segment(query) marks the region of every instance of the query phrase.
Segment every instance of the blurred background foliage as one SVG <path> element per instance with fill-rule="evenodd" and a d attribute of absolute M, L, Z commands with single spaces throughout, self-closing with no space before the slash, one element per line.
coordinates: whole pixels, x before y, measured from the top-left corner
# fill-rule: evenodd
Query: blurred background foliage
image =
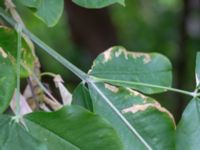
<path fill-rule="evenodd" d="M 117 45 L 121 45 L 131 51 L 150 52 L 158 52 L 167 56 L 172 61 L 174 75 L 173 86 L 182 89 L 193 91 L 195 84 L 194 85 L 195 78 L 194 71 L 196 51 L 200 50 L 200 4 L 199 0 L 158 0 L 154 1 L 144 0 L 126 0 L 126 8 L 116 4 L 107 8 L 96 10 L 92 10 L 81 8 L 72 3 L 71 0 L 65 0 L 65 11 L 59 23 L 54 28 L 49 28 L 34 16 L 32 14 L 29 10 L 17 4 L 19 9 L 18 9 L 25 23 L 29 29 L 49 45 L 81 69 L 87 72 L 92 64 L 93 59 L 100 53 L 111 46 Z M 72 91 L 76 85 L 80 82 L 80 80 L 41 50 L 36 47 L 36 51 L 40 59 L 42 67 L 42 71 L 61 74 L 68 88 Z M 190 97 L 170 92 L 165 94 L 160 94 L 152 96 L 160 101 L 162 105 L 166 107 L 174 114 L 176 119 L 179 120 L 182 112 Z M 44 81 L 48 81 L 49 79 L 45 77 Z"/>

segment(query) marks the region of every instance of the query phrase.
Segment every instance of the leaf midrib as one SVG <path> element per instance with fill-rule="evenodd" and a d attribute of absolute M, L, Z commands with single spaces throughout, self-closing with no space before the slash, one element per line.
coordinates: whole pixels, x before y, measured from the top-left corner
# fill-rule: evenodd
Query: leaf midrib
<path fill-rule="evenodd" d="M 154 71 L 150 71 L 146 72 L 148 71 L 144 71 L 138 72 L 140 71 L 136 72 L 133 72 L 129 71 L 131 72 L 126 71 L 124 72 L 120 70 L 120 72 L 116 71 L 117 70 L 109 71 L 111 70 L 108 71 L 104 70 L 102 74 L 102 70 L 101 72 L 99 71 L 91 70 L 93 71 L 89 74 L 95 75 L 96 74 L 100 75 L 98 74 L 102 75 L 103 74 L 129 74 L 133 75 L 136 74 L 134 75 L 143 74 L 148 74 L 159 73 L 170 72 L 171 70 L 172 69 L 168 69 L 166 70 L 156 70 L 153 72 Z"/>

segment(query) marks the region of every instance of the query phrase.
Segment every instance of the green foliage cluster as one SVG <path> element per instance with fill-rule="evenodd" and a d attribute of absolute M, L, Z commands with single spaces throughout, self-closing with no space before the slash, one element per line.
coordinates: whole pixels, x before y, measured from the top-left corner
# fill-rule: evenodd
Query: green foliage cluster
<path fill-rule="evenodd" d="M 156 53 L 145 53 L 131 52 L 120 46 L 112 47 L 99 55 L 94 61 L 93 65 L 87 74 L 82 71 L 56 52 L 34 35 L 22 24 L 8 15 L 1 7 L 0 10 L 0 16 L 14 28 L 0 26 L 0 110 L 2 114 L 0 116 L 0 145 L 2 150 L 10 150 L 14 149 L 19 150 L 25 149 L 36 150 L 93 150 L 131 150 L 136 149 L 143 150 L 198 150 L 200 137 L 199 122 L 200 92 L 199 94 L 200 73 L 199 69 L 200 63 L 200 53 L 197 54 L 196 65 L 196 86 L 194 92 L 177 89 L 171 87 L 172 79 L 172 67 L 170 61 L 163 55 Z M 15 116 L 6 115 L 5 111 L 9 106 L 15 90 L 19 93 L 20 84 L 16 81 L 22 78 L 26 78 L 34 75 L 34 64 L 37 58 L 34 53 L 34 49 L 30 40 L 49 54 L 80 78 L 82 81 L 74 91 L 73 96 L 73 104 L 65 106 L 56 111 L 50 112 L 34 112 L 27 114 L 21 114 L 17 111 Z M 19 0 L 23 5 L 30 8 L 36 16 L 46 23 L 49 27 L 55 25 L 61 16 L 63 9 L 63 0 L 54 1 L 52 0 Z M 153 94 L 167 91 L 172 91 L 191 96 L 192 99 L 185 110 L 180 122 L 177 125 L 172 115 L 167 109 L 163 107 L 154 99 L 149 96 Z M 124 5 L 124 0 L 72 0 L 79 5 L 88 8 L 101 8 L 116 3 Z M 20 110 L 20 100 L 18 96 L 16 106 Z M 8 8 L 13 12 L 15 8 Z"/>

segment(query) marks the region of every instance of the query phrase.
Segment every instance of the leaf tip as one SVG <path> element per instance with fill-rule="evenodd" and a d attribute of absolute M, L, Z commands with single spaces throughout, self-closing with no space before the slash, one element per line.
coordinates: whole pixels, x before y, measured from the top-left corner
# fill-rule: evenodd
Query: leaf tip
<path fill-rule="evenodd" d="M 125 1 L 126 0 L 120 0 L 118 3 L 124 7 L 126 6 Z"/>

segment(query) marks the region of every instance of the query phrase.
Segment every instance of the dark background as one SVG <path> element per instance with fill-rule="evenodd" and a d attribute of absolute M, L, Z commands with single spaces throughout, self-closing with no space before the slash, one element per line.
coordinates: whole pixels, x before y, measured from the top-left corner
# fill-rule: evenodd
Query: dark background
<path fill-rule="evenodd" d="M 65 0 L 65 10 L 61 19 L 55 27 L 49 28 L 43 23 L 33 16 L 30 10 L 21 7 L 19 10 L 28 28 L 40 38 L 81 69 L 87 72 L 92 64 L 92 62 L 98 54 L 112 46 L 117 45 L 121 45 L 131 51 L 154 52 L 158 52 L 164 54 L 171 60 L 173 67 L 173 72 L 174 76 L 173 83 L 173 87 L 193 91 L 195 84 L 195 72 L 194 74 L 196 52 L 200 49 L 200 0 L 158 0 L 154 1 L 146 0 L 126 0 L 126 7 L 116 4 L 106 8 L 97 10 L 81 8 L 71 2 L 71 0 Z M 61 74 L 65 81 L 67 87 L 72 91 L 76 85 L 81 81 L 78 78 L 55 61 L 40 49 L 36 48 L 37 53 L 40 59 L 42 66 L 42 71 L 46 71 Z M 177 121 L 179 120 L 182 112 L 190 98 L 183 95 L 169 92 L 164 94 L 152 95 L 173 113 Z M 44 81 L 50 81 L 50 78 L 45 78 Z"/>

